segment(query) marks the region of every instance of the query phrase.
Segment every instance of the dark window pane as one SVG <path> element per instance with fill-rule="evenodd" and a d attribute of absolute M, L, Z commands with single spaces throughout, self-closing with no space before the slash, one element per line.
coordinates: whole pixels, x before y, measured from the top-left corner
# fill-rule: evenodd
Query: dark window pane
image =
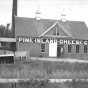
<path fill-rule="evenodd" d="M 41 52 L 45 52 L 45 44 L 41 44 Z"/>
<path fill-rule="evenodd" d="M 59 29 L 57 29 L 57 35 L 59 35 Z"/>
<path fill-rule="evenodd" d="M 53 35 L 56 35 L 56 29 L 53 30 Z"/>
<path fill-rule="evenodd" d="M 76 45 L 76 53 L 79 53 L 79 50 L 80 46 L 78 45 Z"/>
<path fill-rule="evenodd" d="M 87 53 L 87 45 L 85 45 L 84 48 L 84 53 Z"/>
<path fill-rule="evenodd" d="M 16 44 L 17 43 L 14 42 L 10 43 L 10 49 L 13 51 L 17 50 L 16 49 Z"/>
<path fill-rule="evenodd" d="M 57 34 L 58 35 L 59 35 L 58 31 Z"/>
<path fill-rule="evenodd" d="M 68 53 L 71 53 L 72 45 L 68 45 Z"/>
<path fill-rule="evenodd" d="M 46 39 L 43 39 L 43 42 L 46 42 Z"/>
<path fill-rule="evenodd" d="M 6 46 L 6 42 L 1 42 L 1 46 Z"/>

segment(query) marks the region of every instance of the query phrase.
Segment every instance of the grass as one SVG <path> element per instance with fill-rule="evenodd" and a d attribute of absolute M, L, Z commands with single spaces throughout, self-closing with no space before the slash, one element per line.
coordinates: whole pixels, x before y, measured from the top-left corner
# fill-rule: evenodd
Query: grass
<path fill-rule="evenodd" d="M 18 62 L 14 64 L 8 65 L 5 64 L 1 65 L 0 66 L 0 78 L 18 78 L 27 79 L 25 78 L 29 79 L 27 78 L 32 79 L 37 79 L 35 78 L 45 79 L 52 78 L 52 79 L 56 78 L 63 79 L 69 78 L 69 79 L 73 78 L 71 79 L 82 78 L 88 78 L 88 63 L 76 63 L 60 62 L 54 62 L 46 61 L 48 62 L 44 61 L 41 61 L 37 60 L 35 61 L 31 61 L 28 63 Z"/>

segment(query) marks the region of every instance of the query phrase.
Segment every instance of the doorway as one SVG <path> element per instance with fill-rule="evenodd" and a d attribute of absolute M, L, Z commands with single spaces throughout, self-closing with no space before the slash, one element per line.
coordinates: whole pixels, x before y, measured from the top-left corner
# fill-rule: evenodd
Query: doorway
<path fill-rule="evenodd" d="M 53 42 L 55 43 L 49 43 L 49 57 L 57 57 L 57 42 Z"/>
<path fill-rule="evenodd" d="M 64 50 L 63 45 L 58 45 L 57 48 L 57 57 L 61 57 L 63 53 Z"/>

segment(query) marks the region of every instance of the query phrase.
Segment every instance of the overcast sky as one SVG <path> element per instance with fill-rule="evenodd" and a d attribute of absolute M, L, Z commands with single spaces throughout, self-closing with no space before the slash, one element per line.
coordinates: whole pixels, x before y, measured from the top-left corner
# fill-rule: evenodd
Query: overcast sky
<path fill-rule="evenodd" d="M 35 17 L 35 14 L 36 10 L 40 10 L 41 14 L 40 16 L 41 18 L 52 19 L 59 19 L 61 18 L 61 14 L 64 13 L 66 14 L 66 19 L 69 20 L 77 20 L 86 21 L 87 24 L 88 22 L 87 23 L 88 19 L 88 0 L 18 0 L 18 16 L 25 17 Z M 0 0 L 0 24 L 2 24 L 6 25 L 7 23 L 11 23 L 11 19 L 12 7 L 12 0 Z"/>

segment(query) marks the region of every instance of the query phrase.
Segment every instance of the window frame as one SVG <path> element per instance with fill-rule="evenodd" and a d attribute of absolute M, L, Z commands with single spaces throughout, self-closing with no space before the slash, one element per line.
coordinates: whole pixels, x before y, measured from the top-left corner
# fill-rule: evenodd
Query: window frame
<path fill-rule="evenodd" d="M 45 43 L 41 43 L 41 51 L 42 53 L 45 52 Z"/>
<path fill-rule="evenodd" d="M 80 47 L 80 45 L 76 45 L 76 53 L 79 53 Z"/>
<path fill-rule="evenodd" d="M 59 28 L 58 30 L 56 26 L 55 29 L 53 31 L 53 35 L 54 35 L 58 36 L 59 34 Z"/>
<path fill-rule="evenodd" d="M 84 45 L 84 53 L 87 53 L 87 45 Z"/>
<path fill-rule="evenodd" d="M 72 44 L 68 45 L 68 53 L 71 53 L 72 51 L 72 45 L 70 45 Z"/>

